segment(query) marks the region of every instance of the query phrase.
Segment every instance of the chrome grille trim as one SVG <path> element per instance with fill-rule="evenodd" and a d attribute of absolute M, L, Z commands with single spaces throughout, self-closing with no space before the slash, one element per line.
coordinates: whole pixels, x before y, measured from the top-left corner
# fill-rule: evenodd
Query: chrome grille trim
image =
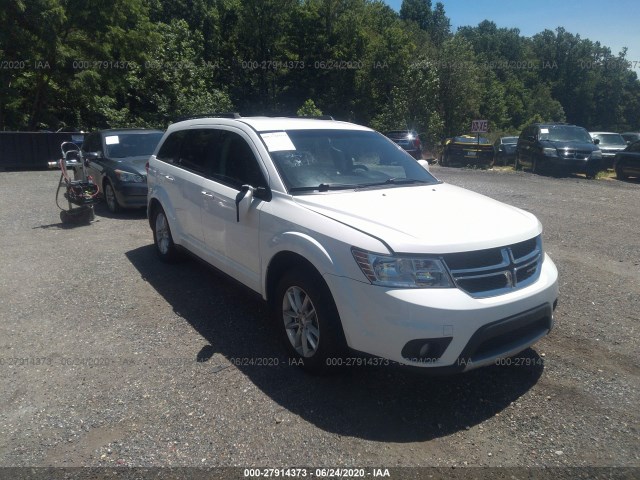
<path fill-rule="evenodd" d="M 543 257 L 541 237 L 539 236 L 531 241 L 478 252 L 479 257 L 496 258 L 500 257 L 501 261 L 469 268 L 451 268 L 449 264 L 454 263 L 454 254 L 442 256 L 456 286 L 475 298 L 485 298 L 505 294 L 525 287 L 533 283 L 539 278 Z M 529 242 L 532 243 L 531 248 L 523 252 Z M 515 257 L 514 250 L 520 252 L 520 256 Z"/>

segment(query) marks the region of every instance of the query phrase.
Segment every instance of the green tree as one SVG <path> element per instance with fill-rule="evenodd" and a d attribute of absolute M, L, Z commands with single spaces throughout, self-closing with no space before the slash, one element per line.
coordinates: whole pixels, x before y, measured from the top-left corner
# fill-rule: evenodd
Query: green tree
<path fill-rule="evenodd" d="M 297 116 L 310 117 L 317 117 L 322 116 L 322 111 L 317 107 L 312 99 L 307 99 L 303 104 L 297 111 Z"/>

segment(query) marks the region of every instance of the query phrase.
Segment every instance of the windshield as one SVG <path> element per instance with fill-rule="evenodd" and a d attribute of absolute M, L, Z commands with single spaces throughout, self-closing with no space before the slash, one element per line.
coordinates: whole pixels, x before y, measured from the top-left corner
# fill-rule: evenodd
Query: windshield
<path fill-rule="evenodd" d="M 562 125 L 553 125 L 540 128 L 540 140 L 555 141 L 593 143 L 590 134 L 583 128 L 574 126 Z"/>
<path fill-rule="evenodd" d="M 141 133 L 128 133 L 105 136 L 106 150 L 106 156 L 110 158 L 122 158 L 140 156 L 148 156 L 153 153 L 163 134 L 162 132 L 145 132 Z"/>
<path fill-rule="evenodd" d="M 502 139 L 502 143 L 505 144 L 517 144 L 518 138 L 519 137 L 503 137 Z"/>
<path fill-rule="evenodd" d="M 623 137 L 619 134 L 615 134 L 611 133 L 612 134 L 593 134 L 592 137 L 600 140 L 600 145 L 604 145 L 619 146 L 623 147 L 626 146 L 626 142 Z"/>
<path fill-rule="evenodd" d="M 439 182 L 414 159 L 394 143 L 379 133 L 371 131 L 337 130 L 290 130 L 286 132 L 270 132 L 261 134 L 276 166 L 290 192 L 321 191 L 417 184 L 434 184 Z"/>

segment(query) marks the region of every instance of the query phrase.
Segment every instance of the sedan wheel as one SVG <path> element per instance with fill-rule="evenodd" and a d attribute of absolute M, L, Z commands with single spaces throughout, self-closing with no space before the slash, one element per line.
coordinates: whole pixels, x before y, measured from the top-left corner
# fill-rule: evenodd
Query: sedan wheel
<path fill-rule="evenodd" d="M 112 213 L 116 213 L 120 212 L 122 208 L 119 204 L 116 197 L 115 191 L 110 181 L 107 180 L 104 185 L 104 195 L 108 210 Z"/>

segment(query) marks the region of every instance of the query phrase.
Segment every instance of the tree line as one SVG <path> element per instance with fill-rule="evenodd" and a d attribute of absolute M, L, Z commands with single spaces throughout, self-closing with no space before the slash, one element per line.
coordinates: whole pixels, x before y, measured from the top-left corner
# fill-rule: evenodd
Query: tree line
<path fill-rule="evenodd" d="M 47 0 L 5 0 L 0 12 L 0 130 L 89 129 L 112 127 L 165 127 L 180 117 L 215 112 L 238 111 L 245 115 L 327 114 L 382 130 L 414 128 L 432 141 L 469 131 L 472 118 L 488 119 L 493 133 L 515 133 L 531 121 L 568 121 L 591 129 L 619 131 L 640 128 L 640 83 L 625 52 L 612 53 L 608 47 L 558 28 L 524 38 L 517 29 L 499 28 L 489 20 L 453 31 L 443 5 L 429 0 L 404 0 L 398 13 L 380 0 Z"/>

